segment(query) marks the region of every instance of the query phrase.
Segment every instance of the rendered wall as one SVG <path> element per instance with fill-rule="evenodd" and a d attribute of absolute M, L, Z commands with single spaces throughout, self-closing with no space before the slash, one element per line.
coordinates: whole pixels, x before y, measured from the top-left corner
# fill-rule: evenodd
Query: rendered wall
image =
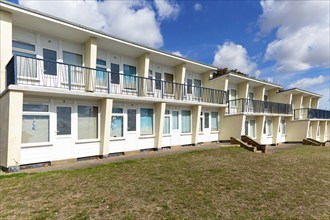
<path fill-rule="evenodd" d="M 12 54 L 12 15 L 9 13 L 0 10 L 0 56 L 1 54 L 0 61 L 0 93 L 5 90 L 6 86 L 6 66 L 11 58 Z"/>
<path fill-rule="evenodd" d="M 200 116 L 202 108 L 202 106 L 198 105 L 192 107 L 192 144 L 198 144 L 199 125 L 200 123 Z"/>
<path fill-rule="evenodd" d="M 305 138 L 307 137 L 308 131 L 309 121 L 307 120 L 302 120 L 298 121 L 287 121 L 286 140 L 288 142 L 295 142 L 299 141 L 300 142 Z"/>
<path fill-rule="evenodd" d="M 230 140 L 230 137 L 234 137 L 240 139 L 242 134 L 244 133 L 243 129 L 244 127 L 245 117 L 246 116 L 242 114 L 236 115 L 228 115 L 224 116 L 223 112 L 222 115 L 220 117 L 221 122 L 220 125 L 220 140 Z"/>
<path fill-rule="evenodd" d="M 106 156 L 107 156 L 109 152 L 110 134 L 111 115 L 112 113 L 113 100 L 111 99 L 102 99 L 100 102 L 100 150 L 99 155 Z"/>
<path fill-rule="evenodd" d="M 0 166 L 5 168 L 9 168 L 9 171 L 19 171 L 18 165 L 20 164 L 21 146 L 22 117 L 23 93 L 14 91 L 7 91 L 0 99 L 0 104 L 1 112 L 0 119 L 1 123 L 0 138 Z"/>
<path fill-rule="evenodd" d="M 163 130 L 164 124 L 164 120 L 166 105 L 166 103 L 156 103 L 155 106 L 155 135 L 154 144 L 154 148 L 158 148 L 157 149 L 162 147 Z"/>

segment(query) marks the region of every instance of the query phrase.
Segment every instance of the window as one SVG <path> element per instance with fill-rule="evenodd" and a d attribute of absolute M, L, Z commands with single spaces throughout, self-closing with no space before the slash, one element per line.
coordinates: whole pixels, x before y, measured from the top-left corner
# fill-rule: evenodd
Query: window
<path fill-rule="evenodd" d="M 255 99 L 254 98 L 254 93 L 250 92 L 249 93 L 248 99 L 249 98 L 251 100 Z"/>
<path fill-rule="evenodd" d="M 44 74 L 57 76 L 57 52 L 52 50 L 46 49 L 44 47 L 43 51 L 43 55 L 44 61 L 43 60 L 44 68 Z"/>
<path fill-rule="evenodd" d="M 211 115 L 207 112 L 205 112 L 204 115 L 204 128 L 209 128 L 209 115 Z"/>
<path fill-rule="evenodd" d="M 48 142 L 50 141 L 49 136 L 49 116 L 50 114 L 48 110 L 48 105 L 36 104 L 23 104 L 22 127 L 22 144 L 33 143 L 37 143 Z"/>
<path fill-rule="evenodd" d="M 153 74 L 152 70 L 149 70 L 147 84 L 147 90 L 148 92 L 152 92 L 153 90 Z"/>
<path fill-rule="evenodd" d="M 187 94 L 192 94 L 192 79 L 187 79 Z"/>
<path fill-rule="evenodd" d="M 124 133 L 123 135 L 123 109 L 121 108 L 114 108 L 112 109 L 111 126 L 111 131 L 110 136 L 114 138 L 121 137 L 123 137 Z"/>
<path fill-rule="evenodd" d="M 268 100 L 268 95 L 264 95 L 264 101 L 267 102 Z"/>
<path fill-rule="evenodd" d="M 130 89 L 135 90 L 136 88 L 136 68 L 137 67 L 124 64 L 124 88 L 126 89 Z"/>
<path fill-rule="evenodd" d="M 181 119 L 182 123 L 181 125 L 182 131 L 182 133 L 190 133 L 191 131 L 191 111 L 187 110 L 182 110 L 181 113 L 182 121 Z"/>
<path fill-rule="evenodd" d="M 165 93 L 168 94 L 173 94 L 173 74 L 166 73 L 164 74 L 165 84 Z"/>
<path fill-rule="evenodd" d="M 136 110 L 134 109 L 128 109 L 127 112 L 127 130 L 130 131 L 136 131 Z"/>
<path fill-rule="evenodd" d="M 201 112 L 200 117 L 199 130 L 199 132 L 203 132 L 203 125 L 204 117 L 203 112 Z"/>
<path fill-rule="evenodd" d="M 231 102 L 230 101 L 231 106 L 232 106 L 236 107 L 237 105 L 236 96 L 237 96 L 236 92 L 237 94 L 237 91 L 233 89 L 230 90 L 230 95 L 229 99 Z M 231 101 L 231 100 L 235 100 L 236 101 Z"/>
<path fill-rule="evenodd" d="M 101 59 L 97 59 L 96 62 L 97 66 L 96 67 L 96 84 L 97 86 L 106 87 L 107 85 L 107 76 L 106 61 Z"/>
<path fill-rule="evenodd" d="M 153 109 L 140 108 L 140 134 L 143 135 L 152 135 L 153 133 Z"/>
<path fill-rule="evenodd" d="M 82 59 L 82 55 L 69 52 L 65 51 L 63 51 L 63 62 L 67 64 L 77 65 L 78 66 L 82 66 L 83 62 Z"/>
<path fill-rule="evenodd" d="M 265 120 L 263 132 L 263 134 L 266 134 L 268 136 L 272 136 L 272 120 L 268 119 L 266 120 Z"/>
<path fill-rule="evenodd" d="M 172 111 L 172 129 L 175 130 L 179 129 L 179 112 L 177 111 Z"/>
<path fill-rule="evenodd" d="M 320 125 L 318 125 L 317 130 L 317 135 L 315 136 L 320 137 Z"/>
<path fill-rule="evenodd" d="M 170 111 L 168 110 L 166 110 L 165 113 L 164 123 L 163 134 L 170 134 Z"/>
<path fill-rule="evenodd" d="M 98 107 L 94 106 L 78 106 L 78 140 L 89 139 L 97 139 L 98 137 Z"/>
<path fill-rule="evenodd" d="M 71 82 L 75 84 L 78 84 L 83 85 L 85 79 L 84 77 L 82 65 L 83 63 L 82 55 L 69 52 L 65 51 L 63 51 L 63 61 L 65 64 L 69 64 L 74 66 L 66 66 L 67 69 L 68 72 L 70 67 L 71 77 Z M 69 82 L 68 74 L 64 74 L 64 82 Z"/>
<path fill-rule="evenodd" d="M 155 89 L 160 90 L 161 90 L 161 86 L 162 74 L 157 72 L 155 74 Z"/>
<path fill-rule="evenodd" d="M 120 82 L 120 69 L 118 64 L 115 64 L 111 63 L 111 83 L 114 84 L 119 84 Z"/>
<path fill-rule="evenodd" d="M 250 121 L 249 128 L 249 136 L 253 137 L 251 138 L 256 138 L 256 124 L 255 120 L 250 120 L 249 123 Z"/>
<path fill-rule="evenodd" d="M 195 96 L 197 97 L 201 97 L 202 95 L 201 80 L 195 79 L 194 80 L 194 88 Z"/>
<path fill-rule="evenodd" d="M 26 77 L 37 78 L 37 63 L 35 57 L 36 59 L 35 45 L 27 43 L 25 43 L 17 41 L 12 41 L 13 53 L 13 55 L 17 55 L 17 69 L 18 77 Z"/>
<path fill-rule="evenodd" d="M 218 112 L 211 112 L 211 131 L 218 131 Z"/>
<path fill-rule="evenodd" d="M 286 121 L 285 120 L 281 120 L 280 127 L 280 133 L 281 135 L 285 135 L 286 133 Z"/>

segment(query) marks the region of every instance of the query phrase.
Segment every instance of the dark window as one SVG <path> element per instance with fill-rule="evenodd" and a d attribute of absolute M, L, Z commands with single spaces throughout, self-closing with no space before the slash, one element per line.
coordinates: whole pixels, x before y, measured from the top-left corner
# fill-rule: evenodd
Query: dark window
<path fill-rule="evenodd" d="M 136 110 L 134 109 L 128 109 L 127 112 L 127 118 L 128 116 L 127 125 L 127 130 L 130 131 L 136 131 Z"/>
<path fill-rule="evenodd" d="M 57 65 L 56 60 L 57 62 L 57 52 L 52 50 L 46 49 L 44 47 L 43 51 L 44 65 L 44 74 L 52 75 L 56 76 L 57 74 Z"/>
<path fill-rule="evenodd" d="M 161 90 L 161 81 L 162 77 L 161 73 L 156 72 L 155 75 L 155 87 L 157 90 Z"/>
<path fill-rule="evenodd" d="M 120 65 L 116 64 L 111 63 L 111 83 L 114 84 L 119 84 L 120 80 L 119 70 L 119 66 Z"/>

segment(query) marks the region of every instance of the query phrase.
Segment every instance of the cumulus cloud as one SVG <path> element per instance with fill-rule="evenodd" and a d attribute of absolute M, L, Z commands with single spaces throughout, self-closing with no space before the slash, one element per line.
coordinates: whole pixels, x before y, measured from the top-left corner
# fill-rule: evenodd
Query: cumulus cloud
<path fill-rule="evenodd" d="M 158 17 L 159 15 L 160 20 L 169 19 L 176 19 L 179 14 L 180 10 L 180 6 L 175 2 L 166 0 L 155 0 L 155 6 L 158 12 Z"/>
<path fill-rule="evenodd" d="M 251 60 L 246 49 L 241 45 L 233 43 L 234 42 L 226 42 L 222 45 L 219 45 L 214 57 L 213 65 L 218 67 L 221 68 L 236 69 L 244 73 L 249 74 L 253 74 L 254 76 L 257 67 L 257 64 Z M 260 71 L 258 72 L 257 70 L 256 74 L 260 75 Z"/>
<path fill-rule="evenodd" d="M 200 3 L 195 3 L 194 6 L 194 10 L 196 11 L 200 11 L 204 8 L 203 7 Z"/>
<path fill-rule="evenodd" d="M 330 68 L 330 53 L 329 49 L 330 41 L 329 37 L 330 33 L 330 17 L 329 19 L 330 3 L 327 1 L 272 1 L 261 0 L 261 4 L 263 13 L 259 18 L 259 24 L 261 36 L 267 34 L 274 30 L 276 33 L 276 40 L 268 44 L 265 55 L 265 60 L 272 60 L 276 61 L 276 70 L 280 72 L 286 72 L 305 71 L 315 67 Z"/>
<path fill-rule="evenodd" d="M 313 78 L 305 78 L 298 80 L 297 81 L 290 84 L 289 87 L 292 88 L 307 88 L 312 86 L 321 84 L 321 83 L 325 82 L 325 77 L 321 75 L 320 76 Z"/>
<path fill-rule="evenodd" d="M 172 52 L 172 54 L 182 57 L 184 57 L 182 53 L 179 51 L 174 51 L 176 52 Z"/>
<path fill-rule="evenodd" d="M 179 12 L 178 6 L 175 2 L 159 1 L 155 1 L 155 3 L 157 10 L 155 10 L 152 3 L 144 0 L 109 1 L 102 1 L 92 0 L 88 1 L 80 0 L 75 0 L 57 1 L 53 0 L 45 1 L 20 0 L 18 4 L 43 12 L 77 23 L 96 29 L 117 37 L 155 48 L 159 48 L 163 46 L 163 37 L 160 30 L 161 19 L 172 18 L 177 16 Z"/>

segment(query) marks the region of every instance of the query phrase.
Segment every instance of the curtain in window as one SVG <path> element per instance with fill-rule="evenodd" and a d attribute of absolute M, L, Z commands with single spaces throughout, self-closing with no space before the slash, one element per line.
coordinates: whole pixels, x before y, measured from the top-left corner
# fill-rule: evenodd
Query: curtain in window
<path fill-rule="evenodd" d="M 107 80 L 108 82 L 107 76 L 108 72 L 107 74 L 106 68 L 102 67 L 96 67 L 96 85 L 99 86 L 103 87 L 107 87 Z"/>
<path fill-rule="evenodd" d="M 164 134 L 170 134 L 170 117 L 169 116 L 165 116 L 164 121 L 163 135 Z"/>
<path fill-rule="evenodd" d="M 153 109 L 147 109 L 141 108 L 140 113 L 140 131 L 141 135 L 152 135 L 153 133 Z"/>
<path fill-rule="evenodd" d="M 114 137 L 123 137 L 123 116 L 112 116 L 111 121 L 111 135 L 109 136 Z"/>
<path fill-rule="evenodd" d="M 49 142 L 49 116 L 28 115 L 23 115 L 22 120 L 22 143 L 32 143 L 45 142 Z"/>
<path fill-rule="evenodd" d="M 127 65 L 124 65 L 124 88 L 127 89 L 131 89 L 135 90 L 136 88 L 136 67 Z"/>
<path fill-rule="evenodd" d="M 211 131 L 218 131 L 218 112 L 211 112 Z"/>
<path fill-rule="evenodd" d="M 188 110 L 182 110 L 181 114 L 182 116 L 182 133 L 190 133 L 191 131 L 191 112 Z"/>
<path fill-rule="evenodd" d="M 98 107 L 92 106 L 78 106 L 78 138 L 79 140 L 88 139 L 97 139 L 98 137 Z"/>

